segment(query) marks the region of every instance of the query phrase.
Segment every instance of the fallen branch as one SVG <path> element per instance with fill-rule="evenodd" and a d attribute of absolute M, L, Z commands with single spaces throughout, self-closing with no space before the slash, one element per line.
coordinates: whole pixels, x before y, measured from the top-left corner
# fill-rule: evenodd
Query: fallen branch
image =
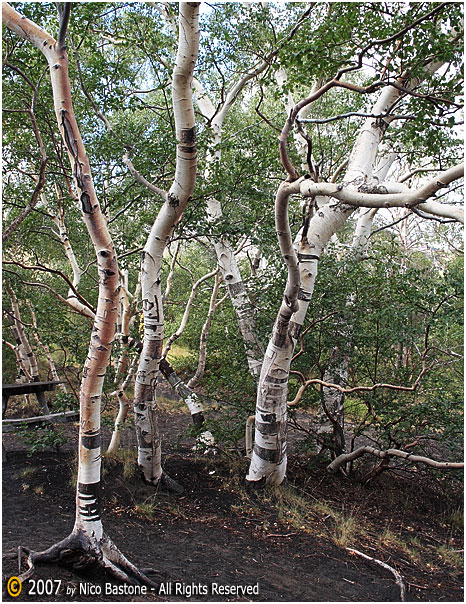
<path fill-rule="evenodd" d="M 400 600 L 405 603 L 406 599 L 406 588 L 402 577 L 400 573 L 395 569 L 384 562 L 351 548 L 345 548 L 351 553 L 357 555 L 367 560 L 372 561 L 389 571 L 394 575 L 396 584 L 400 587 Z"/>
<path fill-rule="evenodd" d="M 464 468 L 464 462 L 447 462 L 437 461 L 423 456 L 415 455 L 396 449 L 381 450 L 370 446 L 362 446 L 349 453 L 345 453 L 340 455 L 331 462 L 327 467 L 328 472 L 333 472 L 337 470 L 344 464 L 358 458 L 367 453 L 380 458 L 397 457 L 404 459 L 413 463 L 424 463 L 430 466 L 440 469 L 460 469 Z"/>
<path fill-rule="evenodd" d="M 2 430 L 4 433 L 9 432 L 13 432 L 22 427 L 32 428 L 47 423 L 65 423 L 79 420 L 79 412 L 75 411 L 67 411 L 58 413 L 27 418 L 15 419 L 8 419 L 2 420 Z"/>

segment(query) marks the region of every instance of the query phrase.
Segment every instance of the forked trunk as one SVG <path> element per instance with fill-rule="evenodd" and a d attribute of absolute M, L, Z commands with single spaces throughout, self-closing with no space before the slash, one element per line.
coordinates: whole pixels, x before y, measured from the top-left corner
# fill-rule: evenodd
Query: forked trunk
<path fill-rule="evenodd" d="M 290 184 L 286 182 L 281 185 L 277 194 L 275 209 L 276 215 L 276 229 L 282 255 L 288 270 L 288 280 L 283 300 L 265 356 L 257 392 L 255 441 L 249 469 L 246 480 L 250 482 L 280 484 L 284 479 L 286 472 L 286 406 L 290 365 L 295 343 L 311 299 L 317 274 L 317 263 L 329 240 L 355 210 L 351 206 L 328 204 L 319 209 L 310 221 L 305 234 L 305 252 L 299 260 L 308 263 L 305 288 L 302 287 L 298 259 L 292 245 L 288 216 L 289 196 L 304 190 L 307 180 L 296 180 Z M 380 141 L 388 125 L 383 119 L 374 127 L 374 121 L 367 119 L 352 149 L 345 181 L 357 186 L 365 182 L 372 173 L 372 168 Z M 374 113 L 385 113 L 400 93 L 396 88 L 386 87 L 382 92 L 374 107 Z"/>

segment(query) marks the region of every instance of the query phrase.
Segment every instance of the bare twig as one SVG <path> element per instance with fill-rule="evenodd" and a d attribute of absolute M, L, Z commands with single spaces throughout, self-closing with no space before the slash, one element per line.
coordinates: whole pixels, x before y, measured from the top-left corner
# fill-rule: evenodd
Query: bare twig
<path fill-rule="evenodd" d="M 374 562 L 380 566 L 388 570 L 394 575 L 396 584 L 400 587 L 400 600 L 405 603 L 406 599 L 406 588 L 402 577 L 400 573 L 396 569 L 385 563 L 375 558 L 369 556 L 352 548 L 345 548 L 351 553 L 357 555 L 367 560 Z"/>

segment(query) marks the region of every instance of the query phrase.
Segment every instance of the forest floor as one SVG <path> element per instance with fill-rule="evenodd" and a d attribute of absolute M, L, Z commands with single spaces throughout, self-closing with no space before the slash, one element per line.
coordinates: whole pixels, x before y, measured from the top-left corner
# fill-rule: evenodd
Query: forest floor
<path fill-rule="evenodd" d="M 102 510 L 105 530 L 120 549 L 161 587 L 144 595 L 105 594 L 112 587 L 107 577 L 75 573 L 58 566 L 38 566 L 33 582 L 27 581 L 16 601 L 304 601 L 311 602 L 364 601 L 379 602 L 400 600 L 400 590 L 391 571 L 346 550 L 350 547 L 388 564 L 401 574 L 407 588 L 407 601 L 463 601 L 462 562 L 462 494 L 450 485 L 448 489 L 426 472 L 403 476 L 384 473 L 367 485 L 357 475 L 350 478 L 326 473 L 324 460 L 297 452 L 290 454 L 287 484 L 279 488 L 250 491 L 244 486 L 247 460 L 227 451 L 214 456 L 192 452 L 193 439 L 186 435 L 190 417 L 179 409 L 161 411 L 160 427 L 163 437 L 165 470 L 185 487 L 182 494 L 158 492 L 142 484 L 135 468 L 134 436 L 125 430 L 121 455 L 104 458 Z M 16 434 L 2 435 L 9 459 L 3 466 L 3 601 L 13 600 L 6 591 L 7 578 L 18 574 L 17 559 L 10 556 L 20 544 L 34 550 L 46 549 L 69 534 L 74 522 L 74 484 L 76 468 L 76 425 L 66 425 L 70 440 L 59 452 L 39 452 L 31 456 Z M 37 595 L 49 579 L 61 582 L 56 595 Z M 248 585 L 253 594 L 240 594 Z M 106 429 L 103 440 L 108 444 L 109 433 Z"/>

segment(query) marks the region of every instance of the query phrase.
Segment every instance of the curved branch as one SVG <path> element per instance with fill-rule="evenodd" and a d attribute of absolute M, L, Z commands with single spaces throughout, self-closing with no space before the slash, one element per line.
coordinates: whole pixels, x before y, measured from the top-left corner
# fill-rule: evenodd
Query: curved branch
<path fill-rule="evenodd" d="M 41 287 L 51 292 L 57 299 L 70 307 L 76 313 L 91 319 L 95 319 L 95 313 L 93 310 L 83 306 L 82 309 L 75 306 L 70 299 L 67 299 L 53 289 L 53 288 L 46 284 L 38 282 L 29 282 L 24 279 L 17 273 L 13 271 L 7 269 L 3 269 L 3 271 L 12 274 L 22 282 L 25 285 L 36 287 Z"/>
<path fill-rule="evenodd" d="M 161 197 L 165 202 L 167 199 L 167 192 L 154 185 L 145 179 L 144 176 L 137 171 L 132 163 L 129 159 L 127 154 L 125 153 L 123 157 L 123 161 L 128 168 L 130 172 L 134 177 L 137 180 L 147 188 Z"/>
<path fill-rule="evenodd" d="M 388 570 L 394 575 L 396 584 L 400 587 L 400 600 L 405 603 L 406 599 L 406 588 L 402 577 L 400 573 L 395 569 L 389 565 L 384 562 L 372 557 L 367 555 L 352 548 L 346 548 L 348 552 L 358 555 L 367 560 L 372 561 L 384 568 Z"/>
<path fill-rule="evenodd" d="M 29 270 L 37 270 L 43 272 L 59 275 L 68 285 L 78 299 L 89 309 L 95 314 L 95 310 L 92 306 L 84 297 L 79 294 L 71 280 L 61 271 L 57 269 L 54 269 L 40 265 L 32 266 L 25 265 L 18 261 L 9 261 L 3 260 L 1 264 L 18 266 L 24 269 Z"/>
<path fill-rule="evenodd" d="M 381 450 L 367 445 L 358 448 L 350 453 L 341 454 L 326 467 L 329 472 L 334 472 L 344 464 L 360 457 L 367 453 L 382 459 L 389 457 L 396 457 L 401 458 L 412 463 L 423 463 L 435 468 L 442 469 L 460 469 L 464 468 L 464 462 L 450 462 L 438 461 L 422 456 L 411 454 L 405 451 L 394 449 Z"/>
<path fill-rule="evenodd" d="M 300 193 L 307 197 L 314 197 L 318 195 L 330 196 L 350 206 L 375 208 L 405 207 L 410 208 L 414 207 L 432 214 L 455 219 L 464 224 L 464 211 L 460 208 L 438 202 L 434 200 L 426 201 L 438 191 L 464 176 L 464 164 L 462 163 L 445 171 L 415 191 L 396 192 L 401 190 L 401 186 L 396 183 L 389 185 L 392 190 L 388 191 L 387 187 L 381 186 L 375 189 L 377 193 L 366 193 L 360 189 L 356 191 L 341 184 L 329 183 L 315 183 L 308 179 L 300 180 Z"/>
<path fill-rule="evenodd" d="M 206 274 L 197 280 L 193 286 L 187 303 L 185 309 L 180 325 L 176 331 L 169 337 L 166 343 L 162 353 L 162 358 L 165 359 L 174 341 L 179 338 L 182 334 L 187 324 L 192 305 L 194 301 L 197 289 L 203 282 L 217 275 L 220 269 L 216 268 L 216 269 Z"/>

